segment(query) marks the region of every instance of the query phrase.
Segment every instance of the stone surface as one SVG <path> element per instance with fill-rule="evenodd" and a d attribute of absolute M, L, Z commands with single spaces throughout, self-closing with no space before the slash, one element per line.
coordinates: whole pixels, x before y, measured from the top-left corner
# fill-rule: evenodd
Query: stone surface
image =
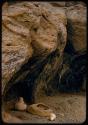
<path fill-rule="evenodd" d="M 61 68 L 62 70 L 63 60 L 63 54 L 66 43 L 70 41 L 74 48 L 76 52 L 79 51 L 86 49 L 86 7 L 82 3 L 72 2 L 70 7 L 70 5 L 66 7 L 66 1 L 63 6 L 62 8 L 60 5 L 56 6 L 57 2 L 53 3 L 43 2 L 25 2 L 7 3 L 3 6 L 2 11 L 2 93 L 4 93 L 4 90 L 8 90 L 10 86 L 14 83 L 19 83 L 24 82 L 22 86 L 24 91 L 29 90 L 29 89 L 24 90 L 24 85 L 35 84 L 40 85 L 37 87 L 40 87 L 42 82 L 42 86 L 44 85 L 46 90 L 49 95 L 53 90 L 52 90 L 52 86 L 57 87 L 57 86 Z M 68 40 L 67 37 L 67 30 L 68 32 Z M 40 89 L 38 89 L 38 92 L 40 92 Z M 29 91 L 28 94 L 29 96 Z"/>
<path fill-rule="evenodd" d="M 86 6 L 86 3 L 82 1 L 70 1 L 72 2 L 69 1 L 67 2 L 65 2 L 65 6 L 68 7 L 73 6 L 79 4 L 84 5 L 82 6 Z"/>
<path fill-rule="evenodd" d="M 62 1 L 62 2 L 57 1 L 59 2 L 51 2 L 51 6 L 52 5 L 55 7 L 65 7 L 66 2 Z"/>
<path fill-rule="evenodd" d="M 72 6 L 67 8 L 67 13 L 68 27 L 68 39 L 72 44 L 76 52 L 77 51 L 86 50 L 87 43 L 86 38 L 86 32 L 87 28 L 86 30 L 87 20 L 87 11 L 86 6 L 83 6 L 82 4 L 78 4 L 74 6 Z"/>
<path fill-rule="evenodd" d="M 51 53 L 58 49 L 58 50 L 61 56 L 62 55 L 64 48 L 66 44 L 66 40 L 67 36 L 66 27 L 67 21 L 66 17 L 65 12 L 63 9 L 54 7 L 49 4 L 48 5 L 40 2 L 33 2 L 35 3 L 27 2 L 16 2 L 18 3 L 10 4 L 11 5 L 7 4 L 2 8 L 2 94 L 4 90 L 6 85 L 8 82 L 21 67 L 23 65 L 32 57 L 36 57 L 40 59 L 41 58 L 45 57 L 45 58 Z"/>
<path fill-rule="evenodd" d="M 27 39 L 19 35 L 17 35 L 7 29 L 3 26 L 2 39 L 2 54 L 3 52 L 2 57 L 2 82 L 3 84 L 1 85 L 5 85 L 5 83 L 7 83 L 14 74 L 15 73 L 20 69 L 21 65 L 23 65 L 32 55 L 32 48 L 30 44 L 30 46 L 26 43 Z M 3 86 L 2 87 L 3 89 Z"/>

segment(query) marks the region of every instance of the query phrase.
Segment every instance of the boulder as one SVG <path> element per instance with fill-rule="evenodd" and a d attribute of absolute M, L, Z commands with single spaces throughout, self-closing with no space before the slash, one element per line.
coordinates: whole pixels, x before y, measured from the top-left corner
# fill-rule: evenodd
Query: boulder
<path fill-rule="evenodd" d="M 66 28 L 67 21 L 66 17 L 65 12 L 64 10 L 60 8 L 56 8 L 50 5 L 50 3 L 48 7 L 45 5 L 44 7 L 42 2 L 19 2 L 12 4 L 8 4 L 2 8 L 2 92 L 3 94 L 7 87 L 5 86 L 9 86 L 14 83 L 9 82 L 12 77 L 18 72 L 25 63 L 29 61 L 30 64 L 30 60 L 37 58 L 37 59 L 41 67 L 41 62 L 40 60 L 45 57 L 45 58 L 52 53 L 57 49 L 60 55 L 60 57 L 63 56 L 64 46 L 65 48 L 67 35 Z M 30 71 L 31 73 L 33 66 L 31 62 L 31 66 L 27 67 L 28 72 Z M 36 70 L 38 69 L 37 64 L 35 61 L 34 67 L 36 67 L 33 73 L 34 75 Z M 22 73 L 23 72 L 21 72 L 20 77 Z M 9 85 L 7 84 L 10 83 Z"/>

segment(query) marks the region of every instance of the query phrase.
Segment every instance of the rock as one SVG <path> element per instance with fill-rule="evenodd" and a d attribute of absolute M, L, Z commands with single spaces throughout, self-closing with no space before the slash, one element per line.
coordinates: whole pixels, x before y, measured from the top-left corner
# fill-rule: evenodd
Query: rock
<path fill-rule="evenodd" d="M 70 1 L 72 2 L 68 1 L 70 2 L 65 2 L 65 6 L 67 7 L 72 6 L 79 4 L 84 5 L 82 6 L 86 6 L 86 3 L 82 1 Z"/>
<path fill-rule="evenodd" d="M 9 8 L 8 7 L 8 2 L 5 2 L 2 7 L 3 7 L 3 9 Z"/>
<path fill-rule="evenodd" d="M 10 118 L 11 120 L 11 115 L 8 113 L 4 111 L 2 113 L 2 118 L 4 122 L 5 120 L 5 122 L 9 120 Z"/>
<path fill-rule="evenodd" d="M 52 34 L 54 37 L 56 40 L 54 41 L 58 41 L 58 45 L 57 46 L 59 47 L 60 53 L 62 50 L 62 53 L 66 44 L 67 36 L 66 26 L 67 24 L 67 18 L 65 13 L 65 9 L 59 7 L 55 7 L 51 6 L 48 2 L 47 4 L 45 3 L 40 3 L 40 4 L 42 8 L 42 10 L 43 16 L 44 14 L 47 20 L 48 21 L 53 25 L 51 26 L 55 26 L 50 28 L 51 30 L 51 28 L 54 29 L 49 31 L 52 31 Z M 54 32 L 56 32 L 56 35 L 54 36 L 53 33 Z M 44 22 L 43 20 L 42 23 Z M 49 41 L 48 43 L 50 44 Z M 51 38 L 53 38 L 52 36 Z"/>
<path fill-rule="evenodd" d="M 20 68 L 23 64 L 27 62 L 30 57 L 32 56 L 33 52 L 32 46 L 30 45 L 31 41 L 30 38 L 31 40 L 30 33 L 29 29 L 31 27 L 27 25 L 33 24 L 32 23 L 31 17 L 30 19 L 27 19 L 29 21 L 31 20 L 31 23 L 26 23 L 26 17 L 27 15 L 26 13 L 27 9 L 23 8 L 22 8 L 19 6 L 17 7 L 13 5 L 8 7 L 8 11 L 3 10 L 2 23 L 3 21 L 2 34 L 2 94 L 3 92 L 5 87 L 8 82 L 11 78 Z M 21 13 L 24 17 L 25 18 L 21 18 L 20 15 Z M 8 16 L 9 14 L 9 18 Z M 29 27 L 28 29 L 27 27 L 28 27 Z"/>
<path fill-rule="evenodd" d="M 65 7 L 65 2 L 64 1 L 62 2 L 51 2 L 51 6 L 52 5 L 55 7 Z"/>
<path fill-rule="evenodd" d="M 10 113 L 3 111 L 2 114 L 2 119 L 4 123 L 22 123 L 22 119 L 21 121 L 20 119 L 16 117 L 11 115 Z"/>
<path fill-rule="evenodd" d="M 70 7 L 67 8 L 67 13 L 68 27 L 68 41 L 69 41 L 71 42 L 73 46 L 75 51 L 78 52 L 76 51 L 81 51 L 86 50 L 87 43 L 86 40 L 86 32 L 87 28 L 86 30 L 87 18 L 87 14 L 86 16 L 87 12 L 87 8 L 84 6 L 80 4 L 77 4 L 77 5 Z"/>
<path fill-rule="evenodd" d="M 33 38 L 33 41 L 32 43 L 34 47 L 36 47 L 35 51 L 37 49 L 41 51 L 39 51 L 40 55 L 42 50 L 43 52 L 41 53 L 45 54 L 44 53 L 49 55 L 52 52 L 56 50 L 57 46 L 61 47 L 60 46 L 62 45 L 58 45 L 61 41 L 62 39 L 65 47 L 66 39 L 66 35 L 67 37 L 66 30 L 66 23 L 67 25 L 65 11 L 62 9 L 63 10 L 59 9 L 59 10 L 53 7 L 48 4 L 48 8 L 46 4 L 40 3 L 40 7 L 42 8 L 41 11 L 42 12 L 42 16 L 40 20 L 40 26 L 38 30 L 36 31 L 38 32 L 32 32 L 36 34 L 31 35 L 33 36 L 32 40 Z M 35 41 L 37 42 L 34 43 L 34 41 Z"/>
<path fill-rule="evenodd" d="M 47 62 L 42 71 L 39 75 L 37 79 L 36 77 L 35 83 L 33 89 L 34 92 L 33 93 L 34 98 L 35 102 L 38 102 L 38 100 L 41 96 L 46 95 L 50 96 L 51 95 L 56 93 L 57 89 L 58 80 L 56 80 L 60 78 L 56 78 L 58 72 L 59 75 L 60 70 L 61 72 L 63 61 L 63 56 L 61 55 L 60 57 L 59 52 L 57 49 L 55 52 L 48 56 L 50 57 L 47 58 Z"/>
<path fill-rule="evenodd" d="M 30 31 L 26 28 L 25 28 L 18 23 L 12 20 L 9 20 L 11 19 L 7 17 L 3 19 L 2 24 L 3 24 L 2 29 L 2 93 L 3 93 L 5 86 L 11 78 L 20 68 L 23 64 L 27 62 L 30 57 L 31 57 L 33 52 L 32 48 L 30 44 L 30 37 L 28 36 L 29 32 Z M 2 19 L 4 17 L 3 15 Z M 19 28 L 18 26 L 19 24 Z"/>
<path fill-rule="evenodd" d="M 50 18 L 51 21 L 52 19 L 52 23 L 56 26 L 58 33 L 58 48 L 60 52 L 60 54 L 62 54 L 66 45 L 67 37 L 67 32 L 66 28 L 67 22 L 67 18 L 65 12 L 66 11 L 62 8 L 58 7 L 54 7 L 49 10 L 51 13 L 49 18 Z"/>
<path fill-rule="evenodd" d="M 5 86 L 9 86 L 9 89 L 13 83 L 8 84 L 10 80 L 21 68 L 26 62 L 30 61 L 31 57 L 33 59 L 37 58 L 40 63 L 42 59 L 45 58 L 52 53 L 53 53 L 57 48 L 61 56 L 63 56 L 63 52 L 66 44 L 67 34 L 66 27 L 67 21 L 64 9 L 58 8 L 53 7 L 51 4 L 47 4 L 49 5 L 48 7 L 46 3 L 44 6 L 44 3 L 40 2 L 32 2 L 34 3 L 28 2 L 18 2 L 16 3 L 7 5 L 9 6 L 5 8 L 4 6 L 2 9 L 2 92 L 3 94 L 8 87 Z M 27 67 L 29 68 L 29 69 L 28 73 L 30 71 L 31 67 Z M 36 63 L 35 66 L 37 65 Z"/>
<path fill-rule="evenodd" d="M 65 5 L 66 7 L 73 6 L 77 4 L 77 1 L 73 1 L 69 2 L 69 1 L 65 3 Z"/>

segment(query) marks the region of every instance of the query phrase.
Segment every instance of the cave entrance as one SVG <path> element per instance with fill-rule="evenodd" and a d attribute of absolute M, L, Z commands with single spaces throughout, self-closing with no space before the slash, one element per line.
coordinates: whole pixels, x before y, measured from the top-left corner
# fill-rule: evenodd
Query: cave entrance
<path fill-rule="evenodd" d="M 5 86 L 4 97 L 4 101 L 7 101 L 18 98 L 19 97 L 23 97 L 26 103 L 34 103 L 37 98 L 37 94 L 43 94 L 41 93 L 48 95 L 52 94 L 53 90 L 55 91 L 57 87 L 57 80 L 60 81 L 55 77 L 59 74 L 56 72 L 60 71 L 63 63 L 63 59 L 60 56 L 57 50 L 56 51 L 52 53 L 48 56 L 47 57 L 43 57 L 39 59 L 35 57 L 32 57 L 27 63 L 23 65 L 19 71 L 13 76 L 6 87 Z M 43 90 L 42 92 L 40 91 Z M 53 81 L 54 79 L 54 83 Z"/>
<path fill-rule="evenodd" d="M 33 93 L 35 91 L 33 91 L 35 84 L 35 82 L 34 84 L 36 78 L 37 78 L 39 74 L 42 70 L 45 64 L 46 64 L 46 60 L 44 59 L 40 59 L 42 60 L 37 61 L 37 59 L 33 57 L 33 58 L 29 60 L 26 64 L 24 64 L 21 68 L 13 77 L 14 78 L 10 78 L 12 79 L 10 80 L 5 88 L 4 95 L 4 101 L 9 101 L 15 99 L 17 99 L 19 97 L 23 97 L 25 101 L 29 103 L 33 103 L 34 102 Z"/>
<path fill-rule="evenodd" d="M 14 76 L 9 82 L 5 89 L 4 96 L 4 100 L 6 101 L 14 99 L 19 97 L 23 97 L 26 103 L 34 103 L 37 101 L 38 97 L 44 95 L 49 96 L 53 95 L 53 93 L 60 91 L 64 92 L 80 91 L 81 88 L 84 83 L 84 79 L 86 72 L 86 52 L 72 56 L 68 70 L 60 77 L 60 75 L 64 68 L 63 66 L 64 62 L 63 56 L 60 56 L 60 55 L 57 49 L 56 51 L 50 54 L 49 56 L 41 58 L 32 57 L 28 62 L 21 67 L 21 68 Z M 66 64 L 66 59 L 65 62 Z M 80 61 L 81 59 L 81 63 Z M 68 61 L 68 58 L 67 59 Z"/>

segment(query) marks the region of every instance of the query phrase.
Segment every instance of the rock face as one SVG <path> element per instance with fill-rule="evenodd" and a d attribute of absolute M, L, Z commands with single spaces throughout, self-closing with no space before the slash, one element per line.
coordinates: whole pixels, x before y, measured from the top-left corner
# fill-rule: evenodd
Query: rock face
<path fill-rule="evenodd" d="M 63 52 L 66 44 L 67 35 L 66 28 L 67 21 L 65 12 L 64 10 L 60 8 L 56 8 L 49 4 L 49 6 L 42 4 L 44 3 L 36 2 L 21 2 L 19 3 L 15 3 L 11 5 L 3 6 L 2 11 L 2 92 L 3 94 L 5 90 L 9 80 L 15 75 L 18 70 L 20 70 L 23 65 L 29 60 L 29 63 L 31 58 L 33 59 L 37 58 L 39 60 L 43 58 L 45 58 L 56 50 L 57 50 L 61 57 L 63 56 Z M 30 70 L 30 67 L 27 68 Z"/>
<path fill-rule="evenodd" d="M 3 9 L 2 24 L 2 86 L 3 92 L 6 83 L 8 83 L 8 82 L 13 75 L 20 69 L 21 65 L 22 65 L 31 57 L 33 52 L 32 48 L 30 44 L 30 39 L 29 32 L 28 28 L 24 27 L 25 26 L 19 25 L 21 24 L 17 22 L 14 17 L 10 17 L 9 18 L 11 11 L 14 16 L 14 13 L 19 12 L 16 10 L 13 12 L 12 12 L 13 8 L 8 8 L 12 10 L 8 10 L 8 12 L 4 12 L 4 11 Z"/>
<path fill-rule="evenodd" d="M 66 2 L 62 1 L 64 2 L 51 2 L 51 6 L 52 5 L 56 7 L 65 7 Z"/>
<path fill-rule="evenodd" d="M 66 52 L 64 55 L 66 43 L 68 43 L 72 44 L 73 48 L 74 48 L 75 52 L 78 52 L 86 50 L 86 24 L 87 20 L 86 15 L 86 5 L 81 2 L 49 2 L 51 3 L 45 2 L 22 2 L 16 1 L 18 2 L 12 2 L 4 4 L 2 8 L 2 92 L 3 96 L 7 93 L 13 97 L 12 94 L 23 97 L 25 101 L 27 100 L 31 100 L 31 98 L 35 98 L 35 100 L 37 100 L 36 96 L 40 94 L 40 90 L 44 90 L 47 94 L 47 95 L 51 95 L 58 85 L 57 85 L 60 81 L 60 76 L 63 76 L 63 70 L 62 70 L 64 62 L 66 63 L 63 58 L 65 54 L 69 55 L 69 58 L 67 62 L 70 62 L 70 54 L 71 52 L 67 54 Z M 84 58 L 83 61 L 84 63 L 80 66 L 81 68 L 80 69 L 85 65 Z M 61 75 L 59 74 L 62 73 Z"/>
<path fill-rule="evenodd" d="M 82 1 L 70 1 L 72 2 L 69 1 L 67 2 L 65 2 L 65 6 L 68 7 L 73 6 L 79 4 L 86 6 L 86 3 Z"/>
<path fill-rule="evenodd" d="M 86 6 L 85 6 L 81 4 L 76 4 L 78 5 L 72 6 L 67 8 L 67 13 L 68 27 L 68 39 L 72 44 L 76 52 L 79 51 L 86 50 L 87 43 L 86 40 L 86 29 L 87 31 L 86 27 L 87 23 L 86 25 L 87 21 L 87 13 Z"/>

